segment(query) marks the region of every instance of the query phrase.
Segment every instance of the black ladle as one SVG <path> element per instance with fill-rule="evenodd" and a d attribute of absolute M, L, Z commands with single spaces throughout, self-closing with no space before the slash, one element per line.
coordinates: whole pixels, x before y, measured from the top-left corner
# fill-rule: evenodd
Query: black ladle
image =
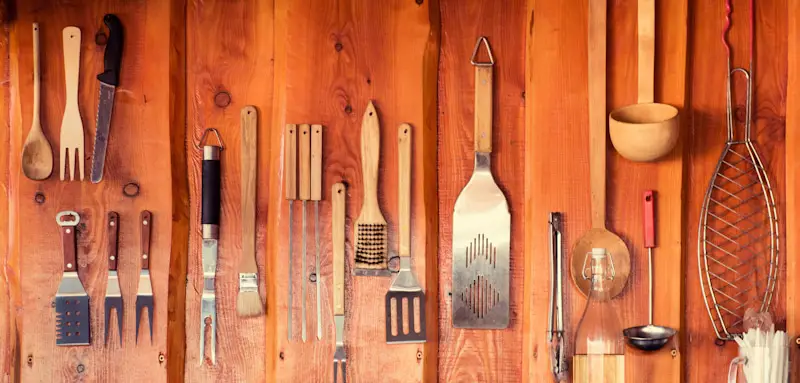
<path fill-rule="evenodd" d="M 667 327 L 657 326 L 653 325 L 653 276 L 652 253 L 655 243 L 654 194 L 652 190 L 644 191 L 644 206 L 645 246 L 648 251 L 649 287 L 649 320 L 648 325 L 629 328 L 622 330 L 628 344 L 633 347 L 643 351 L 655 351 L 661 349 L 676 334 L 677 330 Z"/>

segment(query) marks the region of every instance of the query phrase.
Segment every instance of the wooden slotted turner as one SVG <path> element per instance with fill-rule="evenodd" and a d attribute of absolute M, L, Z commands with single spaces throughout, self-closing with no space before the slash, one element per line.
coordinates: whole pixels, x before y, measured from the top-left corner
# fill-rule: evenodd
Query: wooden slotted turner
<path fill-rule="evenodd" d="M 456 200 L 453 217 L 453 240 L 452 303 L 453 327 L 460 328 L 500 329 L 508 327 L 509 319 L 510 214 L 506 199 L 494 180 L 491 171 L 492 131 L 492 92 L 494 59 L 486 37 L 480 37 L 475 47 L 471 61 L 475 68 L 475 167 L 473 175 Z M 477 62 L 476 57 L 481 45 L 486 46 L 489 62 Z"/>
<path fill-rule="evenodd" d="M 386 332 L 387 344 L 426 342 L 425 319 L 425 294 L 411 269 L 410 221 L 411 211 L 411 126 L 407 124 L 401 124 L 398 131 L 398 146 L 399 158 L 398 169 L 399 179 L 398 183 L 399 219 L 398 232 L 399 254 L 399 272 L 394 276 L 389 290 L 386 295 Z M 419 307 L 419 322 L 416 321 L 415 308 L 415 302 Z M 392 301 L 395 307 L 395 316 L 392 315 Z M 407 317 L 407 323 L 403 322 Z"/>

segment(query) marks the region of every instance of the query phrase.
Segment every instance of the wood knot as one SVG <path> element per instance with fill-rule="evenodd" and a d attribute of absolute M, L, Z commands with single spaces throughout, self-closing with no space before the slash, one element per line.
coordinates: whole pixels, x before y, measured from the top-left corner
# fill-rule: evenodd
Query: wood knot
<path fill-rule="evenodd" d="M 95 35 L 95 44 L 99 46 L 103 46 L 107 44 L 108 37 L 102 30 L 98 31 Z"/>
<path fill-rule="evenodd" d="M 214 99 L 214 103 L 217 107 L 224 108 L 230 105 L 231 101 L 232 101 L 231 96 L 228 92 L 224 91 L 220 91 L 215 94 Z"/>
<path fill-rule="evenodd" d="M 418 5 L 422 5 L 424 1 L 425 0 L 415 0 L 416 4 Z"/>
<path fill-rule="evenodd" d="M 352 106 L 348 104 L 348 105 L 345 106 L 344 111 L 348 115 L 352 113 Z"/>
<path fill-rule="evenodd" d="M 336 52 L 341 52 L 343 49 L 343 45 L 342 43 L 337 41 L 334 46 Z"/>

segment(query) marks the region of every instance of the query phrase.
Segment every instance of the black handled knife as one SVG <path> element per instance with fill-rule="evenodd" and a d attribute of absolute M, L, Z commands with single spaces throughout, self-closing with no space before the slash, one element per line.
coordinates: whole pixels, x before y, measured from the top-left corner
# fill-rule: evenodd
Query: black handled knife
<path fill-rule="evenodd" d="M 104 71 L 97 76 L 100 83 L 99 97 L 96 122 L 96 130 L 91 172 L 91 182 L 98 183 L 102 180 L 111 120 L 113 109 L 115 90 L 119 82 L 119 78 L 123 46 L 123 27 L 118 17 L 112 14 L 106 14 L 103 19 L 109 33 L 104 55 Z"/>

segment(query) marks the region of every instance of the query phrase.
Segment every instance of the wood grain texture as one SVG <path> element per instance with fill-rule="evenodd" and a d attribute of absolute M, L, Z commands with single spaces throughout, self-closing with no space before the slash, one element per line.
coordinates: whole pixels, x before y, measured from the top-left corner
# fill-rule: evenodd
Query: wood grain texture
<path fill-rule="evenodd" d="M 186 88 L 186 0 L 174 0 L 169 2 L 170 8 L 164 12 L 169 12 L 169 82 L 170 92 L 168 100 L 169 110 L 169 141 L 170 145 L 172 205 L 171 218 L 172 223 L 167 302 L 168 307 L 166 356 L 167 382 L 183 382 L 185 376 L 186 330 L 185 323 L 186 291 L 189 233 L 189 192 L 186 137 L 188 133 L 186 118 L 187 97 Z M 164 35 L 151 35 L 151 38 L 159 38 Z"/>
<path fill-rule="evenodd" d="M 520 311 L 523 305 L 523 241 L 526 231 L 523 221 L 523 160 L 526 149 L 524 145 L 525 35 L 525 1 L 490 2 L 474 0 L 465 1 L 441 0 L 442 34 L 441 60 L 439 76 L 439 139 L 438 143 L 440 252 L 439 309 L 439 382 L 519 382 L 522 378 L 522 345 L 523 335 Z M 451 308 L 452 233 L 453 211 L 455 200 L 473 172 L 474 126 L 474 69 L 470 62 L 471 53 L 477 38 L 483 35 L 488 37 L 495 58 L 494 77 L 492 173 L 508 201 L 511 214 L 510 289 L 510 324 L 507 330 L 469 330 L 453 328 Z"/>
<path fill-rule="evenodd" d="M 722 347 L 714 345 L 715 335 L 704 303 L 699 281 L 696 244 L 699 214 L 705 192 L 726 138 L 725 106 L 726 102 L 725 90 L 726 72 L 725 51 L 720 36 L 724 27 L 724 2 L 690 2 L 690 58 L 692 78 L 687 84 L 692 89 L 691 106 L 691 145 L 689 149 L 688 183 L 686 206 L 687 256 L 685 289 L 686 303 L 686 359 L 695 365 L 709 368 L 686 368 L 685 380 L 691 382 L 704 382 L 718 379 L 718 366 L 725 366 L 737 353 L 738 348 L 732 341 Z M 754 81 L 753 138 L 770 179 L 778 207 L 782 240 L 792 233 L 784 230 L 787 209 L 786 170 L 786 117 L 787 70 L 788 2 L 784 0 L 757 1 L 755 12 L 756 28 Z M 733 26 L 728 37 L 732 47 L 734 66 L 747 66 L 749 53 L 748 31 L 748 0 L 732 0 L 733 11 Z M 778 328 L 782 328 L 786 320 L 786 297 L 797 293 L 786 289 L 786 254 L 792 255 L 782 251 L 779 260 L 778 282 L 770 311 Z M 744 117 L 744 98 L 737 97 L 734 104 L 737 120 Z M 736 86 L 742 96 L 744 83 L 737 81 Z M 792 381 L 799 376 L 796 361 Z"/>
<path fill-rule="evenodd" d="M 19 242 L 13 240 L 13 233 L 11 229 L 15 227 L 11 218 L 16 209 L 11 201 L 17 195 L 12 187 L 11 171 L 1 171 L 0 176 L 0 187 L 4 192 L 0 194 L 0 246 L 0 380 L 15 381 L 19 380 L 19 324 L 22 318 L 17 308 L 21 307 L 20 254 L 18 250 Z M 0 92 L 0 145 L 10 149 L 0 156 L 0 169 L 10 169 L 15 164 L 20 167 L 22 162 L 14 159 L 11 153 L 21 153 L 23 140 L 21 131 L 18 138 L 10 126 L 21 126 L 19 106 L 12 112 L 12 107 L 10 87 L 4 86 Z M 17 43 L 9 38 L 9 31 L 15 28 L 25 30 L 24 26 L 13 25 L 9 27 L 0 29 L 0 51 L 9 53 L 9 59 L 0 60 L 0 73 L 4 73 L 3 81 L 8 82 L 19 73 L 18 66 L 12 66 L 16 61 L 15 51 Z M 0 12 L 4 15 L 8 4 L 1 1 Z"/>
<path fill-rule="evenodd" d="M 587 2 L 579 0 L 560 3 L 531 0 L 527 4 L 528 28 L 526 91 L 526 202 L 526 263 L 524 323 L 524 373 L 527 382 L 553 381 L 546 338 L 549 280 L 547 232 L 548 212 L 559 211 L 564 213 L 565 246 L 567 251 L 581 234 L 592 225 L 589 190 L 588 142 L 587 45 Z M 682 210 L 683 150 L 680 144 L 665 160 L 652 164 L 634 163 L 621 158 L 609 144 L 607 151 L 607 221 L 609 229 L 622 236 L 631 254 L 631 274 L 626 288 L 613 302 L 625 328 L 647 323 L 647 266 L 644 246 L 641 198 L 642 190 L 652 189 L 658 191 L 656 247 L 654 251 L 654 323 L 680 329 L 683 316 L 681 290 L 683 275 L 682 256 Z M 683 109 L 686 94 L 683 86 L 686 70 L 686 1 L 659 1 L 656 10 L 656 99 Z M 608 4 L 608 85 L 606 110 L 637 102 L 637 73 L 636 1 L 615 1 Z M 626 348 L 626 381 L 647 382 L 682 382 L 681 351 L 674 358 L 669 354 L 681 342 L 672 342 L 660 352 L 646 354 Z M 574 333 L 586 302 L 564 270 L 565 328 L 568 340 L 567 353 L 574 352 Z"/>
<path fill-rule="evenodd" d="M 37 20 L 41 29 L 42 89 L 42 123 L 45 134 L 52 140 L 54 149 L 60 146 L 58 134 L 65 103 L 64 66 L 62 60 L 62 28 L 71 25 L 80 27 L 84 36 L 89 37 L 101 30 L 103 14 L 118 14 L 125 27 L 128 40 L 115 105 L 105 178 L 100 185 L 76 182 L 64 183 L 53 177 L 43 182 L 32 182 L 22 178 L 18 163 L 11 164 L 10 176 L 15 186 L 11 232 L 20 255 L 21 297 L 17 311 L 20 315 L 20 377 L 22 381 L 166 381 L 166 366 L 158 357 L 166 353 L 167 287 L 170 241 L 171 190 L 163 186 L 171 183 L 170 131 L 162 128 L 170 124 L 170 70 L 170 38 L 171 18 L 170 2 L 78 1 L 64 7 L 52 7 L 48 1 L 17 1 L 16 22 L 23 26 Z M 105 216 L 111 209 L 121 214 L 119 268 L 122 293 L 127 307 L 133 308 L 140 264 L 138 254 L 138 215 L 145 208 L 155 214 L 151 266 L 156 303 L 153 344 L 143 340 L 135 344 L 134 309 L 125 311 L 122 335 L 111 329 L 111 339 L 123 337 L 123 345 L 114 342 L 107 347 L 102 342 L 104 331 L 103 304 L 107 266 L 105 252 L 107 241 Z M 78 271 L 91 299 L 92 345 L 87 347 L 55 347 L 54 313 L 51 305 L 63 268 L 61 246 L 54 217 L 57 212 L 65 209 L 76 210 L 82 217 L 78 238 Z M 98 82 L 95 77 L 103 67 L 103 47 L 95 44 L 94 38 L 83 38 L 82 42 L 78 99 L 84 122 L 87 143 L 93 142 Z M 28 71 L 21 70 L 9 86 L 20 117 L 12 117 L 11 133 L 20 140 L 31 121 L 32 77 Z M 16 68 L 29 68 L 32 64 L 30 32 L 25 28 L 14 32 L 11 37 L 17 43 L 12 56 Z M 137 181 L 142 193 L 136 198 L 125 198 L 121 192 L 123 184 Z M 37 205 L 32 197 L 38 192 L 44 193 L 45 202 Z M 19 156 L 19 143 L 12 146 L 11 158 Z"/>
<path fill-rule="evenodd" d="M 431 30 L 429 5 L 397 0 L 384 1 L 348 0 L 337 2 L 318 0 L 280 1 L 276 1 L 276 42 L 276 111 L 285 108 L 285 117 L 279 121 L 289 123 L 318 123 L 324 125 L 322 177 L 324 194 L 320 203 L 322 284 L 322 315 L 324 335 L 322 341 L 288 342 L 285 322 L 288 246 L 288 208 L 285 200 L 272 198 L 271 203 L 282 208 L 275 216 L 277 220 L 276 239 L 269 257 L 275 265 L 276 308 L 279 312 L 275 340 L 280 358 L 275 355 L 275 381 L 331 381 L 334 346 L 331 263 L 330 196 L 331 184 L 344 181 L 348 184 L 347 207 L 347 253 L 345 311 L 348 382 L 421 382 L 428 357 L 435 354 L 435 341 L 424 344 L 386 345 L 384 298 L 390 282 L 388 277 L 353 277 L 353 226 L 364 198 L 360 156 L 361 121 L 369 101 L 373 99 L 381 122 L 381 158 L 378 172 L 379 192 L 378 202 L 389 223 L 389 249 L 396 252 L 397 182 L 397 125 L 406 121 L 415 128 L 414 171 L 418 176 L 412 184 L 412 255 L 416 255 L 413 267 L 422 285 L 426 287 L 427 265 L 436 255 L 427 252 L 430 242 L 435 240 L 429 219 L 433 205 L 429 202 L 432 163 L 421 161 L 422 147 L 435 140 L 435 125 L 431 125 L 424 112 L 423 97 L 436 89 L 423 76 L 436 61 L 425 60 Z M 298 250 L 294 257 L 294 305 L 288 308 L 299 314 L 299 299 L 305 299 L 310 308 L 308 328 L 316 327 L 316 314 L 312 305 L 316 292 L 313 284 L 304 298 L 299 296 L 299 279 L 309 275 L 300 271 Z M 294 215 L 294 249 L 300 249 L 299 208 Z M 281 152 L 278 140 L 274 140 L 271 155 L 277 161 Z M 315 251 L 313 241 L 308 251 Z M 308 370 L 309 365 L 320 367 Z"/>
<path fill-rule="evenodd" d="M 793 292 L 800 291 L 800 258 L 797 254 L 800 249 L 800 237 L 789 233 L 797 233 L 800 222 L 800 172 L 800 152 L 796 150 L 786 150 L 786 157 L 786 246 L 786 292 Z M 788 0 L 788 69 L 786 111 L 786 148 L 800 148 L 800 92 L 800 0 Z M 793 378 L 797 379 L 800 357 L 799 349 L 796 342 L 800 339 L 800 297 L 797 293 L 786 294 L 786 309 L 787 321 L 786 326 L 790 348 L 790 372 L 794 372 Z"/>
<path fill-rule="evenodd" d="M 238 292 L 238 266 L 241 255 L 241 161 L 240 110 L 248 104 L 258 108 L 262 132 L 270 131 L 272 96 L 272 53 L 273 6 L 271 2 L 239 1 L 192 1 L 187 6 L 187 62 L 188 132 L 187 136 L 190 201 L 200 201 L 201 152 L 192 148 L 206 128 L 217 128 L 227 148 L 221 154 L 221 215 L 219 253 L 216 282 L 217 338 L 217 365 L 199 364 L 200 322 L 200 296 L 202 288 L 200 209 L 199 203 L 190 204 L 190 219 L 188 281 L 186 288 L 186 351 L 185 380 L 193 382 L 232 381 L 258 382 L 267 380 L 265 364 L 252 362 L 265 359 L 265 318 L 260 316 L 249 318 L 239 317 L 236 310 L 236 300 Z M 262 260 L 265 246 L 267 205 L 265 197 L 275 173 L 257 172 L 256 239 L 257 259 Z M 258 151 L 267 153 L 268 134 L 259 134 Z M 269 169 L 267 154 L 258 158 L 258 169 Z M 225 97 L 217 97 L 222 91 L 230 95 L 230 104 L 224 104 Z M 259 275 L 266 275 L 263 263 L 259 261 Z M 259 280 L 263 287 L 264 277 Z"/>

